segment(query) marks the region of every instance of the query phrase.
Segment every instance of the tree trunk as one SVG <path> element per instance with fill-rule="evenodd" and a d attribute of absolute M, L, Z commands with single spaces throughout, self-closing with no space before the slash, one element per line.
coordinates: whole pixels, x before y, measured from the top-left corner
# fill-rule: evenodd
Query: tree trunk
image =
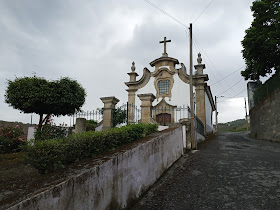
<path fill-rule="evenodd" d="M 39 130 L 37 131 L 41 131 L 43 122 L 43 114 L 40 114 L 40 117 L 38 127 L 37 129 Z"/>
<path fill-rule="evenodd" d="M 51 114 L 47 114 L 45 118 L 43 118 L 43 114 L 40 114 L 40 117 L 38 126 L 38 130 L 40 130 L 41 131 L 43 124 L 46 120 Z"/>

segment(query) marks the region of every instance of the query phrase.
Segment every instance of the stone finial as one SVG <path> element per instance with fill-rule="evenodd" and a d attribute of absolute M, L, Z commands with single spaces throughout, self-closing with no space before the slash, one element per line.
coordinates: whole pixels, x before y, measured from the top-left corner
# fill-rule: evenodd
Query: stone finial
<path fill-rule="evenodd" d="M 131 69 L 133 73 L 134 72 L 135 72 L 136 67 L 135 66 L 135 62 L 133 60 L 132 65 Z"/>
<path fill-rule="evenodd" d="M 198 53 L 198 57 L 197 60 L 198 64 L 201 64 L 202 62 L 201 53 Z"/>

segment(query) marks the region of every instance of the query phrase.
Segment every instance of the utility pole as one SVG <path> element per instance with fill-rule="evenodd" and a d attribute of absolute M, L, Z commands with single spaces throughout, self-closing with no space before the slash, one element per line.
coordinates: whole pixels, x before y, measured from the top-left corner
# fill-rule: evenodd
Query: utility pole
<path fill-rule="evenodd" d="M 218 116 L 217 107 L 217 96 L 215 96 L 215 106 L 216 110 L 215 110 L 216 124 L 216 133 L 218 130 L 218 119 L 217 114 Z"/>
<path fill-rule="evenodd" d="M 190 103 L 191 121 L 191 149 L 197 149 L 197 146 L 195 138 L 195 129 L 194 122 L 195 124 L 194 117 L 194 106 L 193 89 L 193 72 L 192 74 L 193 68 L 193 64 L 192 47 L 192 23 L 190 23 L 190 29 L 189 27 L 190 33 L 190 74 L 189 78 L 190 88 Z"/>
<path fill-rule="evenodd" d="M 248 119 L 247 110 L 246 97 L 244 98 L 245 104 L 245 111 L 246 115 L 247 127 L 247 132 L 248 130 L 248 123 L 249 125 Z"/>
<path fill-rule="evenodd" d="M 215 96 L 215 105 L 216 111 L 215 109 L 216 123 L 216 133 L 218 130 L 218 116 L 217 103 L 218 103 L 217 99 L 220 97 L 220 98 L 225 96 L 219 96 L 219 97 Z"/>

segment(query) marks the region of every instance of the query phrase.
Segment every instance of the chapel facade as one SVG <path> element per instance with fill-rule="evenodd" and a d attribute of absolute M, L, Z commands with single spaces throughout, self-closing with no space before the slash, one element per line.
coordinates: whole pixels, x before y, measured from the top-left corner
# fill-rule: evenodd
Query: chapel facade
<path fill-rule="evenodd" d="M 164 41 L 159 42 L 164 44 L 164 51 L 162 56 L 150 62 L 150 66 L 155 69 L 152 71 L 145 67 L 141 78 L 137 80 L 138 75 L 134 61 L 132 64 L 131 70 L 128 74 L 130 78 L 129 82 L 125 82 L 128 94 L 128 104 L 133 106 L 128 106 L 128 122 L 135 122 L 135 110 L 133 105 L 141 103 L 142 115 L 142 121 L 149 122 L 156 122 L 160 124 L 169 125 L 174 123 L 178 123 L 181 119 L 191 118 L 189 113 L 190 101 L 189 76 L 187 73 L 185 65 L 174 58 L 168 56 L 166 49 L 166 43 L 172 41 L 164 39 Z M 195 88 L 195 114 L 203 124 L 204 128 L 204 134 L 208 133 L 213 131 L 213 120 L 212 116 L 215 109 L 213 98 L 210 87 L 207 85 L 208 75 L 203 73 L 205 66 L 202 62 L 201 54 L 199 52 L 197 60 L 197 65 L 194 66 L 196 71 L 193 76 L 193 84 Z"/>

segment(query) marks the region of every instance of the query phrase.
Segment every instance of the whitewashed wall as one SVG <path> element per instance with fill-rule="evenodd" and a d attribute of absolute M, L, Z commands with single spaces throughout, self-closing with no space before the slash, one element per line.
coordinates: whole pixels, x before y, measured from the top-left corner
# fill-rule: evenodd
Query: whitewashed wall
<path fill-rule="evenodd" d="M 26 209 L 30 210 L 45 209 L 58 209 L 62 210 L 75 209 L 118 209 L 127 208 L 133 201 L 141 196 L 150 186 L 154 184 L 157 179 L 183 154 L 183 142 L 182 127 L 153 134 L 150 140 L 141 141 L 129 149 L 116 151 L 114 154 L 95 160 L 95 165 L 89 169 L 82 169 L 75 172 L 75 175 L 68 175 L 64 181 L 54 185 L 33 195 L 8 209 L 11 210 Z"/>
<path fill-rule="evenodd" d="M 205 92 L 205 101 L 206 117 L 206 133 L 209 133 L 213 131 L 213 116 L 212 107 L 208 96 Z"/>

